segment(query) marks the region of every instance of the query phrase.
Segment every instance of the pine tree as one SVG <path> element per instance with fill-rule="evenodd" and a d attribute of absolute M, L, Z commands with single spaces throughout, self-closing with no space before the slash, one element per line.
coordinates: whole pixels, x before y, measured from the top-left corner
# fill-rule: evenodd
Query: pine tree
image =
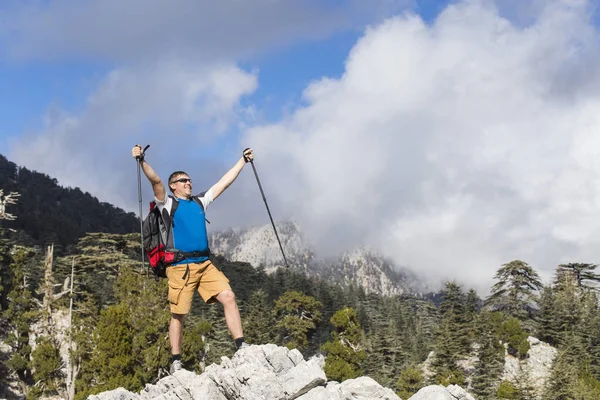
<path fill-rule="evenodd" d="M 207 364 L 220 362 L 222 356 L 230 357 L 234 354 L 235 348 L 234 342 L 232 338 L 224 317 L 223 307 L 219 304 L 213 304 L 208 307 L 208 311 L 203 315 L 204 319 L 210 323 L 211 328 L 208 334 L 205 347 L 206 354 L 205 358 Z M 186 335 L 184 331 L 184 341 Z"/>
<path fill-rule="evenodd" d="M 323 345 L 322 350 L 327 354 L 324 371 L 329 379 L 341 382 L 347 379 L 352 379 L 360 376 L 362 372 L 360 366 L 365 357 L 365 352 L 363 342 L 364 334 L 357 319 L 355 311 L 351 308 L 344 307 L 343 309 L 336 312 L 330 320 L 335 329 L 332 333 L 332 340 Z"/>
<path fill-rule="evenodd" d="M 113 286 L 122 269 L 127 269 L 137 271 L 140 267 L 140 237 L 139 233 L 135 234 L 121 235 L 102 233 L 90 233 L 79 240 L 76 248 L 78 253 L 77 264 L 78 281 L 81 289 L 95 295 L 99 304 L 106 305 L 116 304 L 118 300 L 114 293 Z M 64 270 L 65 266 L 57 267 L 57 274 L 70 274 L 70 262 L 68 271 Z"/>
<path fill-rule="evenodd" d="M 19 378 L 23 393 L 27 393 L 28 387 L 34 384 L 32 372 L 29 365 L 32 348 L 29 344 L 30 336 L 30 327 L 37 318 L 38 314 L 36 310 L 34 299 L 25 273 L 26 265 L 34 255 L 33 250 L 20 246 L 15 246 L 11 251 L 11 258 L 10 269 L 12 277 L 12 286 L 10 291 L 7 296 L 9 306 L 4 312 L 4 316 L 10 323 L 12 330 L 9 334 L 6 343 L 12 347 L 12 354 L 6 365 L 10 370 L 15 372 Z"/>
<path fill-rule="evenodd" d="M 507 400 L 522 400 L 519 390 L 515 384 L 507 380 L 504 380 L 499 383 L 497 391 L 497 398 L 502 400 L 506 399 Z M 494 399 L 493 395 L 491 398 Z M 485 398 L 481 399 L 485 400 Z"/>
<path fill-rule="evenodd" d="M 446 282 L 445 288 L 442 292 L 443 300 L 440 306 L 441 320 L 438 330 L 438 335 L 435 347 L 435 354 L 433 364 L 433 369 L 435 373 L 435 381 L 440 384 L 464 384 L 464 377 L 462 371 L 456 366 L 461 357 L 467 356 L 470 351 L 470 341 L 468 333 L 468 325 L 466 317 L 465 304 L 465 296 L 462 290 L 462 287 L 454 282 Z"/>
<path fill-rule="evenodd" d="M 117 302 L 127 308 L 130 318 L 129 323 L 133 334 L 132 351 L 136 358 L 135 369 L 135 376 L 139 378 L 142 384 L 153 381 L 160 373 L 161 369 L 169 365 L 170 359 L 170 347 L 168 339 L 168 325 L 171 317 L 164 294 L 167 290 L 167 279 L 155 280 L 139 274 L 138 269 L 133 266 L 120 269 L 114 285 L 114 291 Z"/>
<path fill-rule="evenodd" d="M 388 387 L 392 385 L 397 376 L 396 372 L 397 362 L 396 364 L 398 349 L 398 339 L 395 335 L 396 332 L 393 327 L 392 321 L 384 321 L 377 319 L 375 323 L 374 327 L 367 337 L 367 358 L 364 364 L 364 368 L 366 373 L 380 384 Z"/>
<path fill-rule="evenodd" d="M 566 400 L 575 399 L 574 393 L 578 382 L 578 364 L 576 359 L 567 351 L 562 351 L 557 356 L 554 362 L 551 375 L 548 381 L 549 383 L 543 398 L 545 400 Z"/>
<path fill-rule="evenodd" d="M 416 344 L 414 358 L 415 356 L 414 362 L 419 363 L 423 362 L 431 351 L 432 351 L 436 336 L 436 328 L 439 323 L 439 314 L 437 309 L 433 303 L 429 301 L 417 301 L 415 306 L 416 310 L 415 335 Z"/>
<path fill-rule="evenodd" d="M 417 392 L 424 386 L 424 379 L 419 369 L 413 366 L 410 366 L 403 369 L 400 373 L 400 375 L 396 384 L 397 392 L 398 396 L 402 399 L 408 399 Z"/>
<path fill-rule="evenodd" d="M 315 290 L 313 291 L 314 297 L 320 301 L 322 305 L 321 311 L 323 321 L 329 321 L 337 311 L 347 306 L 351 307 L 350 302 L 345 302 L 346 296 L 342 287 L 338 285 L 328 283 L 324 281 L 314 282 Z M 322 345 L 330 339 L 331 335 L 331 326 L 328 324 L 318 324 L 313 335 L 311 337 L 311 344 L 307 350 L 312 353 L 316 353 Z"/>
<path fill-rule="evenodd" d="M 507 352 L 512 355 L 521 359 L 525 358 L 530 348 L 530 344 L 527 340 L 528 335 L 522 328 L 520 321 L 515 318 L 508 318 L 500 324 L 499 331 L 499 336 L 502 341 L 507 344 Z"/>
<path fill-rule="evenodd" d="M 539 311 L 537 316 L 536 337 L 541 340 L 554 346 L 559 342 L 560 338 L 559 332 L 557 328 L 557 324 L 554 305 L 555 299 L 555 295 L 553 289 L 549 286 L 545 286 L 542 290 L 538 302 L 538 307 Z"/>
<path fill-rule="evenodd" d="M 583 308 L 581 304 L 582 297 L 581 292 L 577 285 L 575 278 L 571 275 L 565 275 L 562 280 L 556 291 L 553 308 L 554 320 L 554 325 L 559 337 L 558 342 L 564 346 L 568 346 L 573 337 L 578 335 L 577 331 L 581 320 L 581 315 Z"/>
<path fill-rule="evenodd" d="M 397 311 L 394 314 L 396 333 L 391 334 L 399 337 L 394 368 L 394 374 L 393 379 L 396 379 L 399 373 L 407 367 L 421 362 L 426 358 L 426 354 L 422 348 L 428 349 L 424 336 L 421 330 L 420 321 L 416 315 L 417 311 L 417 306 L 414 300 L 407 298 L 399 298 L 396 307 Z"/>
<path fill-rule="evenodd" d="M 595 264 L 577 263 L 569 263 L 567 264 L 561 264 L 557 267 L 554 284 L 557 289 L 560 290 L 562 283 L 568 275 L 573 278 L 578 289 L 583 289 L 598 290 L 600 282 L 600 275 L 594 272 L 597 267 Z"/>
<path fill-rule="evenodd" d="M 481 307 L 481 300 L 474 289 L 470 289 L 466 295 L 465 304 L 465 321 L 468 325 L 469 333 L 471 337 L 475 336 L 477 332 L 478 322 L 478 314 Z"/>
<path fill-rule="evenodd" d="M 542 288 L 542 284 L 538 274 L 533 268 L 523 261 L 518 260 L 514 260 L 502 266 L 496 273 L 495 278 L 498 282 L 492 286 L 491 294 L 485 300 L 485 305 L 493 311 L 502 311 L 518 319 L 526 324 L 527 329 L 533 329 L 532 324 L 536 299 L 536 292 Z"/>
<path fill-rule="evenodd" d="M 275 320 L 272 307 L 269 302 L 267 294 L 264 290 L 257 290 L 252 293 L 249 304 L 249 310 L 245 313 L 244 324 L 244 336 L 247 342 L 253 344 L 262 344 L 273 343 L 276 337 L 273 327 L 275 326 Z"/>
<path fill-rule="evenodd" d="M 370 328 L 366 335 L 366 349 L 367 357 L 363 364 L 363 368 L 366 374 L 374 379 L 383 386 L 392 386 L 397 379 L 400 369 L 404 366 L 407 356 L 403 347 L 404 343 L 402 338 L 403 328 L 400 321 L 401 309 L 397 301 L 393 299 L 385 299 L 375 295 L 369 295 L 367 298 L 367 308 L 369 315 L 369 324 Z"/>
<path fill-rule="evenodd" d="M 209 362 L 209 355 L 212 360 L 220 359 L 218 352 L 218 345 L 216 351 L 209 352 L 211 345 L 211 340 L 213 332 L 213 326 L 206 320 L 191 316 L 186 319 L 182 347 L 182 361 L 185 368 L 189 370 L 193 370 L 200 375 L 204 371 L 206 366 Z M 226 342 L 227 347 L 231 341 Z"/>
<path fill-rule="evenodd" d="M 497 392 L 497 383 L 504 366 L 504 348 L 501 342 L 499 332 L 499 324 L 498 317 L 488 312 L 484 312 L 478 317 L 479 327 L 476 340 L 478 344 L 477 355 L 477 361 L 475 365 L 474 375 L 472 379 L 472 389 L 477 398 L 481 400 L 491 400 L 495 399 Z"/>
<path fill-rule="evenodd" d="M 100 307 L 97 303 L 95 297 L 84 292 L 78 295 L 78 302 L 75 301 L 71 333 L 72 347 L 70 350 L 70 358 L 75 370 L 75 399 L 80 400 L 87 398 L 87 394 L 92 387 L 96 385 L 96 370 L 93 361 L 95 344 L 94 335 L 94 330 L 98 323 L 100 315 Z"/>
<path fill-rule="evenodd" d="M 134 337 L 131 327 L 129 309 L 123 304 L 118 304 L 109 307 L 101 312 L 97 327 L 94 330 L 94 348 L 90 367 L 95 373 L 95 386 L 87 393 L 79 393 L 77 395 L 92 394 L 123 387 L 131 391 L 138 391 L 143 387 L 139 378 L 135 376 L 135 366 L 136 362 L 132 344 Z"/>
<path fill-rule="evenodd" d="M 584 347 L 590 376 L 599 381 L 600 381 L 600 309 L 599 298 L 591 291 L 586 291 L 583 295 L 581 320 L 577 332 L 578 332 Z"/>
<path fill-rule="evenodd" d="M 308 296 L 296 291 L 288 291 L 276 300 L 274 308 L 277 320 L 276 326 L 280 331 L 280 335 L 283 343 L 290 349 L 296 348 L 303 349 L 307 347 L 309 343 L 309 335 L 315 330 L 316 326 L 321 320 L 321 303 L 312 297 Z"/>
<path fill-rule="evenodd" d="M 57 395 L 61 384 L 62 374 L 60 370 L 62 365 L 62 361 L 59 349 L 59 344 L 53 338 L 47 337 L 38 337 L 35 350 L 32 351 L 30 364 L 33 374 L 34 381 L 36 382 L 35 386 L 36 394 Z"/>
<path fill-rule="evenodd" d="M 565 264 L 558 267 L 555 275 L 554 286 L 555 295 L 553 307 L 554 323 L 558 338 L 557 342 L 562 350 L 568 350 L 567 356 L 577 361 L 579 366 L 579 375 L 585 372 L 595 379 L 600 378 L 600 308 L 596 284 L 596 276 L 592 271 L 597 267 L 592 264 Z"/>

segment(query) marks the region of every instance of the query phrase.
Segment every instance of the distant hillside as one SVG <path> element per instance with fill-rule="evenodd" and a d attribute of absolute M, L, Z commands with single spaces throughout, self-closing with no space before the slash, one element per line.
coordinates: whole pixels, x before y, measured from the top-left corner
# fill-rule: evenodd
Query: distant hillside
<path fill-rule="evenodd" d="M 60 186 L 56 180 L 47 175 L 18 166 L 0 154 L 0 188 L 6 194 L 11 191 L 19 192 L 21 196 L 16 204 L 7 206 L 7 211 L 18 217 L 13 221 L 1 221 L 3 227 L 15 229 L 18 233 L 10 235 L 18 235 L 21 242 L 26 241 L 32 244 L 44 245 L 52 243 L 64 247 L 77 243 L 78 239 L 88 232 L 125 233 L 139 232 L 139 221 L 135 214 L 126 212 L 108 203 L 101 202 L 90 194 L 82 192 L 79 188 L 65 188 Z"/>

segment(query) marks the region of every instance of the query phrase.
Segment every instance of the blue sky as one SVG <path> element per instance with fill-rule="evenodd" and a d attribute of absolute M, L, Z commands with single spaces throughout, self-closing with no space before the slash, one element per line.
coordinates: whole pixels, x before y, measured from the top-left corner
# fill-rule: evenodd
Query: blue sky
<path fill-rule="evenodd" d="M 137 211 L 136 169 L 129 152 L 133 143 L 152 144 L 148 159 L 164 179 L 174 169 L 188 170 L 201 191 L 217 181 L 239 157 L 243 147 L 252 146 L 257 154 L 256 164 L 275 219 L 295 218 L 318 251 L 339 252 L 367 245 L 422 275 L 440 279 L 445 275 L 478 285 L 487 284 L 500 264 L 520 258 L 549 274 L 561 262 L 594 262 L 600 239 L 600 143 L 600 56 L 597 1 L 590 0 L 330 0 L 178 1 L 178 8 L 162 0 L 36 0 L 0 2 L 0 152 L 19 165 L 46 173 L 66 186 L 76 186 L 129 211 Z M 211 229 L 267 224 L 264 207 L 251 172 L 246 169 L 212 208 Z M 144 185 L 144 199 L 150 198 L 150 186 Z"/>
<path fill-rule="evenodd" d="M 301 101 L 302 90 L 312 81 L 325 77 L 338 77 L 344 72 L 344 61 L 367 25 L 387 16 L 385 12 L 401 10 L 416 12 L 429 22 L 446 6 L 447 1 L 437 0 L 421 0 L 414 3 L 384 8 L 371 19 L 330 32 L 316 40 L 299 37 L 283 46 L 268 48 L 237 61 L 245 69 L 260 71 L 259 86 L 255 92 L 242 101 L 260 107 L 261 117 L 268 121 L 275 121 Z M 5 153 L 10 139 L 18 138 L 27 132 L 43 129 L 45 114 L 56 108 L 72 113 L 78 113 L 84 108 L 88 96 L 107 73 L 118 65 L 114 60 L 91 60 L 83 56 L 75 59 L 71 56 L 57 59 L 39 60 L 33 55 L 33 60 L 5 59 L 0 62 L 0 119 L 4 122 L 0 128 L 0 151 Z M 330 7 L 335 7 L 345 1 L 331 1 Z"/>
<path fill-rule="evenodd" d="M 2 138 L 21 135 L 24 131 L 38 130 L 42 128 L 44 114 L 53 107 L 59 106 L 73 112 L 80 111 L 88 94 L 106 71 L 106 66 L 80 63 L 68 63 L 64 64 L 56 63 L 26 63 L 20 64 L 4 63 L 0 68 L 0 117 L 4 122 L 1 129 Z"/>

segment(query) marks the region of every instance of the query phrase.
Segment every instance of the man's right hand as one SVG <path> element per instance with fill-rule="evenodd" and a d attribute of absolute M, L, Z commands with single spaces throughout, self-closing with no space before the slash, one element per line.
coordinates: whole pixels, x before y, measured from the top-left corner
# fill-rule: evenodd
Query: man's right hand
<path fill-rule="evenodd" d="M 141 158 L 142 156 L 142 147 L 139 145 L 137 145 L 133 147 L 132 151 L 132 155 L 136 160 Z"/>
<path fill-rule="evenodd" d="M 161 202 L 164 202 L 166 198 L 166 191 L 164 186 L 162 182 L 159 177 L 149 164 L 143 161 L 140 165 L 143 172 L 146 176 L 148 180 L 152 185 L 155 197 Z M 148 149 L 149 145 L 144 149 L 138 144 L 132 148 L 132 156 L 137 160 L 143 160 L 144 156 L 144 152 Z"/>

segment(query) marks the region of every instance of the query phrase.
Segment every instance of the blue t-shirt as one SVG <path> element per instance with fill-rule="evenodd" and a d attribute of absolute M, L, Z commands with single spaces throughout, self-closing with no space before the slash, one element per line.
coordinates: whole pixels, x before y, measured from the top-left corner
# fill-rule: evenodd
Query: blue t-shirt
<path fill-rule="evenodd" d="M 174 200 L 168 196 L 164 204 L 157 202 L 160 208 L 164 207 L 170 212 L 172 208 L 172 201 L 178 201 L 178 206 L 174 218 L 172 226 L 173 242 L 174 247 L 183 252 L 204 252 L 209 250 L 205 213 L 200 205 L 192 199 L 178 199 Z M 207 256 L 203 257 L 190 257 L 173 265 L 189 263 L 196 263 L 208 260 Z M 212 201 L 212 191 L 208 190 L 200 199 L 205 209 Z"/>

